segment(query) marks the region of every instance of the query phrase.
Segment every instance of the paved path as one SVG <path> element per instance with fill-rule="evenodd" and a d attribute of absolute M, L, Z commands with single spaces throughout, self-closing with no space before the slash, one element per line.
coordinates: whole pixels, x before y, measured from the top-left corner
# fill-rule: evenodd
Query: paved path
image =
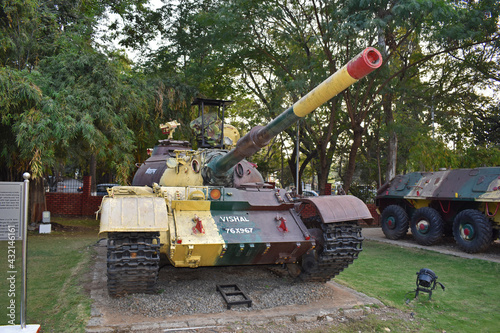
<path fill-rule="evenodd" d="M 409 232 L 402 240 L 391 240 L 386 238 L 379 226 L 374 228 L 363 228 L 362 235 L 368 240 L 372 240 L 391 244 L 406 247 L 410 247 L 419 248 L 427 250 L 469 259 L 477 259 L 490 261 L 500 263 L 500 241 L 496 240 L 485 253 L 469 254 L 464 252 L 457 247 L 453 238 L 452 237 L 448 237 L 441 241 L 439 244 L 431 246 L 423 246 L 416 243 Z"/>

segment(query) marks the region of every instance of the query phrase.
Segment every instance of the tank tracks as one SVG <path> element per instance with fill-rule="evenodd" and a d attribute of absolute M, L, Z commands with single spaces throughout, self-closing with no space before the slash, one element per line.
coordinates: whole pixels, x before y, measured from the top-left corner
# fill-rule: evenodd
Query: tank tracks
<path fill-rule="evenodd" d="M 155 293 L 158 276 L 160 257 L 160 241 L 158 232 L 139 232 L 135 233 L 109 233 L 108 237 L 107 254 L 107 263 L 108 291 L 111 296 L 120 296 L 131 293 Z"/>
<path fill-rule="evenodd" d="M 107 263 L 108 289 L 110 296 L 120 296 L 131 293 L 155 293 L 158 276 L 160 257 L 160 248 L 159 233 L 110 233 L 108 241 Z M 325 282 L 336 276 L 353 262 L 362 250 L 362 242 L 361 229 L 355 221 L 349 222 L 323 224 L 323 243 L 322 249 L 318 249 L 319 254 L 315 251 L 302 257 L 302 263 L 298 279 L 309 282 Z M 276 266 L 270 270 L 279 274 L 281 270 Z"/>
<path fill-rule="evenodd" d="M 356 221 L 347 222 L 322 224 L 324 242 L 322 251 L 318 249 L 319 254 L 313 251 L 308 255 L 303 256 L 302 261 L 301 273 L 298 277 L 303 281 L 312 282 L 326 282 L 340 273 L 354 261 L 362 250 L 362 244 L 363 238 L 361 234 L 361 228 Z"/>

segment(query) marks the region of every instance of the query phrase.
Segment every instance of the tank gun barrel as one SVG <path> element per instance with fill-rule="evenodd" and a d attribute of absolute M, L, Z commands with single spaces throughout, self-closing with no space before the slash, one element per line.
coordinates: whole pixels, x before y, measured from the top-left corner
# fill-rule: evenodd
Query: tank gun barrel
<path fill-rule="evenodd" d="M 257 126 L 253 128 L 242 138 L 238 142 L 235 148 L 228 153 L 217 159 L 211 160 L 207 166 L 215 176 L 225 173 L 243 159 L 249 157 L 268 144 L 272 138 L 301 119 L 332 98 L 350 86 L 382 65 L 382 57 L 379 51 L 369 46 L 340 69 L 303 97 L 292 106 L 270 122 L 265 126 Z"/>

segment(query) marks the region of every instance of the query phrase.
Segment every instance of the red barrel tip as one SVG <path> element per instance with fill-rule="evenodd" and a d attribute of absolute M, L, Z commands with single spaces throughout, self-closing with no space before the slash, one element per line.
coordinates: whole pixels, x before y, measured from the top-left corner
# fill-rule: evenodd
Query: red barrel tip
<path fill-rule="evenodd" d="M 367 75 L 382 65 L 382 56 L 378 50 L 372 47 L 368 47 L 360 53 L 347 64 L 347 70 L 350 76 L 358 80 Z"/>

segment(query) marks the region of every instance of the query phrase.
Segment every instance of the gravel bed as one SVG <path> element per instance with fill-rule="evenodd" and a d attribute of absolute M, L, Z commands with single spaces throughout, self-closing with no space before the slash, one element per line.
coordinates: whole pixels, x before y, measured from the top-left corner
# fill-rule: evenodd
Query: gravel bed
<path fill-rule="evenodd" d="M 216 284 L 237 284 L 240 288 L 252 301 L 251 309 L 245 305 L 238 305 L 232 306 L 231 310 L 238 311 L 251 311 L 289 305 L 305 305 L 325 297 L 332 297 L 333 291 L 325 283 L 306 282 L 299 282 L 288 276 L 281 277 L 262 266 L 216 267 L 206 267 L 194 269 L 186 268 L 175 268 L 171 266 L 166 266 L 160 270 L 158 288 L 158 294 L 154 295 L 134 294 L 119 298 L 110 299 L 110 305 L 121 313 L 132 313 L 139 314 L 149 317 L 167 317 L 200 313 L 217 313 L 227 311 L 227 306 L 220 293 L 216 289 Z"/>

